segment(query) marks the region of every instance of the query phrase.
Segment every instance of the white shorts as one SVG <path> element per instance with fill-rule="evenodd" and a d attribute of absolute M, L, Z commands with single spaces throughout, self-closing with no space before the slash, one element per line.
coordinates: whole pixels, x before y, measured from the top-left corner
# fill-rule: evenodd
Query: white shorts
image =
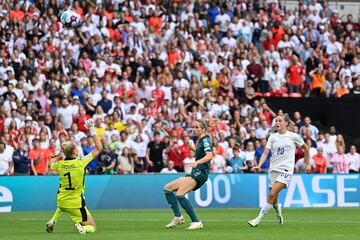
<path fill-rule="evenodd" d="M 284 183 L 287 188 L 291 180 L 292 176 L 291 174 L 287 173 L 279 172 L 275 171 L 271 171 L 269 174 L 269 187 L 271 188 L 276 184 L 274 183 L 279 182 Z"/>

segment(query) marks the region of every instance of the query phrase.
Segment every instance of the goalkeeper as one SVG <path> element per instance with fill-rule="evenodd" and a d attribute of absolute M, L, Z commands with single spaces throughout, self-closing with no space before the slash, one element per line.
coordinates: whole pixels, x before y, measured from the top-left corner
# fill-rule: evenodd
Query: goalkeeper
<path fill-rule="evenodd" d="M 94 150 L 87 155 L 79 159 L 78 156 L 78 149 L 76 143 L 72 141 L 68 141 L 61 144 L 61 151 L 51 157 L 51 169 L 57 171 L 60 177 L 60 185 L 57 196 L 57 209 L 54 215 L 46 226 L 46 231 L 50 233 L 53 232 L 54 226 L 60 217 L 62 212 L 66 212 L 75 224 L 75 227 L 80 234 L 92 233 L 95 232 L 96 228 L 95 222 L 85 204 L 84 193 L 85 188 L 84 181 L 85 168 L 93 159 L 97 157 L 102 150 L 102 145 L 96 134 L 93 119 L 85 120 L 85 125 L 89 130 L 91 136 L 92 136 L 96 146 Z M 61 154 L 66 158 L 62 159 Z"/>

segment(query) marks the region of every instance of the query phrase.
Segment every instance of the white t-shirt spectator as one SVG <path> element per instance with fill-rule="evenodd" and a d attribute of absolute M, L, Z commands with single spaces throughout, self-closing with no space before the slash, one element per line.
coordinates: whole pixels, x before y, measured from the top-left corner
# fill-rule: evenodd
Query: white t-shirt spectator
<path fill-rule="evenodd" d="M 183 162 L 184 164 L 184 172 L 187 173 L 191 173 L 192 168 L 191 165 L 191 164 L 195 162 L 195 158 L 193 158 L 189 157 L 185 158 Z"/>
<path fill-rule="evenodd" d="M 71 106 L 70 105 L 66 107 L 67 108 L 62 107 L 57 110 L 56 114 L 59 118 L 59 120 L 63 125 L 65 129 L 70 129 L 73 122 L 73 110 Z"/>
<path fill-rule="evenodd" d="M 217 103 L 213 105 L 212 106 L 210 113 L 211 116 L 219 116 L 223 114 L 225 112 L 226 114 L 230 114 L 228 105 L 222 104 L 221 105 Z"/>
<path fill-rule="evenodd" d="M 360 168 L 360 154 L 358 153 L 353 154 L 349 153 L 346 154 L 348 158 L 350 163 L 349 168 L 349 170 L 353 170 L 354 171 L 359 172 Z"/>
<path fill-rule="evenodd" d="M 247 80 L 247 76 L 245 70 L 243 69 L 239 70 L 235 68 L 232 74 L 232 80 L 234 83 L 234 87 L 237 88 L 245 88 L 245 81 Z"/>
<path fill-rule="evenodd" d="M 219 24 L 219 30 L 223 32 L 226 32 L 228 30 L 228 26 L 231 21 L 230 17 L 228 17 L 230 16 L 224 13 L 223 15 L 220 14 L 216 16 L 215 20 L 216 21 L 214 22 Z"/>
<path fill-rule="evenodd" d="M 273 71 L 271 71 L 268 76 L 269 77 L 269 81 L 272 87 L 273 92 L 274 91 L 276 91 L 280 90 L 283 84 L 286 83 L 285 76 L 283 73 L 284 72 L 279 71 L 276 73 Z"/>
<path fill-rule="evenodd" d="M 163 168 L 160 172 L 160 173 L 167 174 L 173 174 L 178 172 L 174 169 L 171 169 L 170 171 L 170 169 L 166 167 L 167 168 Z"/>
<path fill-rule="evenodd" d="M 81 131 L 79 131 L 74 135 L 76 144 L 80 145 L 81 143 L 81 139 L 85 137 L 87 137 L 85 133 Z"/>
<path fill-rule="evenodd" d="M 265 129 L 262 127 L 260 127 L 256 129 L 256 138 L 259 139 L 266 138 L 268 136 L 270 129 L 271 128 L 267 127 Z"/>
<path fill-rule="evenodd" d="M 223 173 L 225 172 L 225 168 L 224 170 L 226 163 L 225 158 L 221 155 L 217 154 L 211 161 L 212 169 L 214 170 L 211 172 L 216 173 Z"/>
<path fill-rule="evenodd" d="M 343 45 L 339 42 L 333 42 L 335 43 L 329 42 L 327 45 L 326 51 L 329 56 L 336 54 L 337 54 L 337 55 L 341 53 L 343 49 Z"/>
<path fill-rule="evenodd" d="M 236 41 L 233 37 L 227 38 L 229 37 L 226 37 L 222 39 L 220 43 L 222 45 L 226 44 L 228 45 L 230 49 L 234 49 L 236 46 Z"/>
<path fill-rule="evenodd" d="M 12 157 L 14 150 L 11 146 L 6 145 L 6 147 L 3 153 L 0 153 L 0 175 L 4 175 L 7 170 L 8 170 L 10 163 L 11 161 L 12 163 Z"/>
<path fill-rule="evenodd" d="M 332 165 L 331 160 L 333 156 L 337 151 L 335 144 L 329 143 L 323 143 L 322 145 L 324 153 L 324 155 L 326 159 L 327 163 L 327 167 L 332 167 Z"/>
<path fill-rule="evenodd" d="M 189 81 L 183 78 L 179 79 L 174 80 L 174 86 L 179 90 L 183 90 L 188 89 L 190 88 L 190 84 Z"/>

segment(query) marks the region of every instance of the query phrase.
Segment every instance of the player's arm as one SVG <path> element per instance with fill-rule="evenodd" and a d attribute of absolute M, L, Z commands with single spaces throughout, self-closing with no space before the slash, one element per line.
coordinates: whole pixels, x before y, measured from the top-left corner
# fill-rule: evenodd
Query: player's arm
<path fill-rule="evenodd" d="M 270 151 L 270 149 L 266 147 L 265 148 L 263 154 L 262 154 L 258 165 L 254 167 L 255 172 L 256 171 L 261 169 L 261 167 L 266 160 Z"/>
<path fill-rule="evenodd" d="M 211 151 L 206 151 L 206 155 L 202 158 L 200 160 L 196 161 L 193 164 L 192 162 L 192 167 L 196 167 L 197 165 L 206 163 L 212 160 L 213 156 L 213 152 Z"/>
<path fill-rule="evenodd" d="M 303 149 L 305 153 L 305 158 L 306 168 L 306 172 L 310 172 L 311 171 L 310 160 L 310 154 L 309 147 L 304 143 L 302 146 Z"/>
<path fill-rule="evenodd" d="M 196 150 L 191 141 L 189 140 L 191 139 L 187 139 L 185 142 L 185 144 L 189 149 L 190 151 L 195 152 Z"/>
<path fill-rule="evenodd" d="M 96 148 L 91 152 L 93 158 L 95 158 L 99 155 L 103 148 L 102 144 L 98 136 L 97 136 L 95 128 L 93 119 L 89 119 L 85 121 L 85 127 L 89 129 L 90 134 L 93 139 Z"/>

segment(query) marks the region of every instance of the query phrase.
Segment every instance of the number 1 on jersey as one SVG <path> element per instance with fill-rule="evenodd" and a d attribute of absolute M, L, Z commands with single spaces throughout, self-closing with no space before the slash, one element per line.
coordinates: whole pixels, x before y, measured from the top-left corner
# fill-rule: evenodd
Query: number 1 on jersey
<path fill-rule="evenodd" d="M 66 190 L 75 190 L 75 188 L 72 188 L 71 175 L 69 171 L 68 173 L 64 174 L 64 176 L 68 176 L 69 185 L 70 186 L 64 189 Z"/>

